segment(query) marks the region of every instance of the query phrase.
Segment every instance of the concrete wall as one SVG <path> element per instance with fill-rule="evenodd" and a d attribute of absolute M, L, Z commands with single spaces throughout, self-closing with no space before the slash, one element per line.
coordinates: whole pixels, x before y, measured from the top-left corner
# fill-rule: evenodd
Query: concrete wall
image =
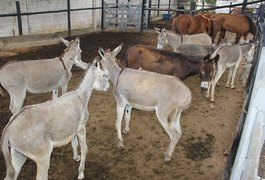
<path fill-rule="evenodd" d="M 67 22 L 67 12 L 59 12 L 61 13 L 44 14 L 34 15 L 22 16 L 22 23 L 23 35 L 34 34 L 51 33 L 63 31 L 67 30 L 68 25 Z M 98 27 L 99 27 L 101 19 L 101 10 L 86 10 L 84 11 L 77 11 L 71 12 L 71 25 L 72 29 L 86 28 L 90 27 L 93 31 Z M 20 3 L 21 13 L 33 12 L 44 11 L 50 11 L 67 9 L 67 0 L 19 0 Z M 17 23 L 17 17 L 0 17 L 0 37 L 13 36 L 19 34 Z M 84 8 L 101 7 L 101 0 L 72 0 L 70 5 L 71 9 L 80 8 Z M 16 13 L 16 4 L 14 0 L 0 0 L 0 10 L 1 14 Z"/>
<path fill-rule="evenodd" d="M 61 12 L 59 13 L 32 15 L 22 16 L 22 25 L 23 35 L 27 35 L 48 33 L 52 33 L 57 32 L 66 31 L 68 27 L 67 20 L 67 12 Z M 89 10 L 77 11 L 71 12 L 71 29 L 89 28 L 93 31 L 100 29 L 101 21 L 101 9 L 96 10 Z M 16 0 L 20 2 L 21 13 L 33 12 L 62 10 L 67 9 L 67 0 Z M 16 36 L 19 35 L 18 25 L 16 16 L 11 17 L 0 17 L 0 37 Z M 102 0 L 71 0 L 71 9 L 84 8 L 101 7 Z M 15 0 L 0 0 L 0 13 L 5 14 L 16 13 L 16 5 Z M 137 4 L 141 3 L 143 0 L 130 0 L 130 3 Z M 163 4 L 167 4 L 169 0 L 161 0 L 160 3 Z M 128 0 L 119 0 L 119 3 L 128 3 Z M 108 3 L 115 3 L 117 0 L 107 0 Z M 156 5 L 158 0 L 153 0 L 152 4 Z M 157 15 L 153 10 L 152 15 Z M 149 4 L 149 0 L 147 0 L 147 4 Z"/>

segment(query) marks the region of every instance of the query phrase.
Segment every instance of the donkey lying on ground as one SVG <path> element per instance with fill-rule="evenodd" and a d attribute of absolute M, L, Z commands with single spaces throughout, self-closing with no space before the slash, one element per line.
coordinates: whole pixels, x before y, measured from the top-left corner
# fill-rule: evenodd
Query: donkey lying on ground
<path fill-rule="evenodd" d="M 9 122 L 4 129 L 1 141 L 1 146 L 6 165 L 6 175 L 5 179 L 17 179 L 20 171 L 27 158 L 29 158 L 35 161 L 37 165 L 37 174 L 36 179 L 41 180 L 48 179 L 48 171 L 50 163 L 50 158 L 53 148 L 62 146 L 68 143 L 72 140 L 72 144 L 74 152 L 74 159 L 78 161 L 80 160 L 78 180 L 84 178 L 85 161 L 87 152 L 86 135 L 86 124 L 89 116 L 88 107 L 88 103 L 93 89 L 105 91 L 109 88 L 108 78 L 100 68 L 100 64 L 97 62 L 95 67 L 94 62 L 88 69 L 82 82 L 75 91 L 69 92 L 56 99 L 39 104 L 24 107 L 16 114 L 12 116 Z M 81 151 L 81 157 L 77 154 L 78 140 Z"/>
<path fill-rule="evenodd" d="M 13 114 L 19 111 L 22 106 L 27 92 L 34 93 L 43 93 L 48 92 L 53 90 L 53 99 L 57 97 L 58 89 L 61 88 L 63 95 L 67 90 L 67 86 L 70 79 L 72 75 L 71 69 L 74 64 L 84 69 L 87 67 L 86 63 L 81 61 L 81 51 L 78 38 L 70 42 L 61 38 L 62 42 L 68 47 L 61 56 L 52 59 L 36 60 L 20 61 L 10 62 L 4 65 L 0 69 L 0 83 L 10 95 L 10 104 L 9 109 Z"/>
<path fill-rule="evenodd" d="M 121 123 L 125 112 L 125 128 L 124 132 L 128 134 L 131 109 L 134 108 L 147 111 L 156 111 L 156 115 L 159 121 L 169 136 L 170 140 L 170 143 L 166 152 L 165 153 L 165 162 L 170 160 L 175 147 L 180 138 L 182 133 L 180 125 L 180 118 L 181 112 L 190 106 L 192 95 L 190 89 L 181 81 L 178 78 L 157 73 L 142 70 L 142 71 L 126 68 L 122 69 L 116 62 L 116 56 L 121 49 L 121 45 L 111 52 L 109 51 L 105 52 L 103 49 L 99 49 L 99 53 L 102 58 L 101 63 L 103 68 L 110 77 L 113 84 L 113 94 L 117 104 L 117 113 L 116 126 L 118 138 L 118 147 L 123 147 L 123 140 L 121 134 Z"/>
<path fill-rule="evenodd" d="M 222 46 L 216 49 L 211 56 L 211 60 L 207 59 L 202 63 L 204 64 L 208 64 L 212 65 L 211 71 L 209 71 L 203 70 L 203 71 L 208 73 L 212 77 L 206 82 L 202 82 L 201 87 L 207 86 L 207 90 L 206 97 L 210 97 L 210 101 L 214 101 L 214 93 L 216 84 L 221 77 L 227 67 L 229 68 L 229 72 L 226 87 L 229 87 L 234 88 L 234 82 L 237 70 L 243 57 L 248 55 L 250 51 L 254 51 L 253 46 L 255 46 L 255 44 L 251 43 L 252 44 L 240 45 L 236 44 L 234 45 L 230 45 Z"/>
<path fill-rule="evenodd" d="M 161 30 L 157 28 L 155 28 L 158 34 L 158 38 L 157 49 L 162 49 L 167 45 L 171 46 L 175 52 L 181 45 L 185 44 L 202 45 L 209 46 L 212 44 L 211 37 L 208 35 L 203 33 L 199 34 L 191 35 L 180 35 L 173 32 L 168 31 L 164 28 Z"/>
<path fill-rule="evenodd" d="M 199 73 L 201 64 L 204 56 L 193 56 L 172 52 L 161 50 L 142 45 L 136 45 L 129 48 L 126 53 L 125 62 L 122 60 L 120 60 L 121 64 L 125 65 L 125 66 L 130 68 L 137 69 L 141 68 L 145 70 L 175 76 L 183 80 L 188 77 Z"/>

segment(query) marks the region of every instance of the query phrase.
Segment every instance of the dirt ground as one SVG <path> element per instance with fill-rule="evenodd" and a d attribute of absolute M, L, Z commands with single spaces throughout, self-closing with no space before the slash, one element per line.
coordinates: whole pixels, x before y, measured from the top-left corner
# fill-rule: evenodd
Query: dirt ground
<path fill-rule="evenodd" d="M 225 88 L 226 74 L 222 77 L 220 85 L 216 89 L 216 101 L 213 105 L 205 96 L 205 92 L 199 88 L 200 80 L 198 75 L 193 76 L 188 78 L 184 81 L 191 90 L 193 95 L 192 103 L 190 108 L 182 113 L 181 120 L 181 125 L 183 133 L 180 141 L 175 148 L 171 162 L 167 163 L 163 162 L 163 153 L 168 145 L 169 139 L 157 119 L 154 112 L 147 112 L 134 109 L 132 112 L 132 119 L 130 125 L 130 131 L 128 135 L 123 135 L 125 148 L 123 151 L 118 150 L 115 126 L 116 110 L 116 105 L 112 93 L 112 88 L 107 92 L 93 92 L 89 105 L 90 117 L 87 126 L 87 141 L 89 145 L 88 155 L 86 160 L 85 179 L 175 179 L 192 180 L 219 179 L 222 174 L 223 170 L 233 139 L 243 104 L 244 99 L 242 83 L 239 80 L 242 73 L 242 67 L 240 67 L 236 78 L 236 89 Z M 97 54 L 98 47 L 109 48 L 113 49 L 123 42 L 124 46 L 118 57 L 123 58 L 128 47 L 139 43 L 155 47 L 156 45 L 157 35 L 154 30 L 146 30 L 142 33 L 138 32 L 98 32 L 80 36 L 83 61 L 90 62 Z M 53 150 L 49 172 L 49 179 L 76 179 L 78 174 L 78 165 L 80 164 L 72 159 L 72 150 L 70 144 Z M 0 63 L 16 60 L 39 59 L 49 58 L 58 56 L 63 52 L 64 46 L 60 44 L 31 50 L 28 52 L 22 52 L 17 55 L 8 57 L 1 57 Z M 12 115 L 8 110 L 9 102 L 9 96 L 0 97 L 0 134 Z M 36 171 L 36 166 L 33 161 L 28 160 L 23 167 L 18 179 L 35 179 Z M 52 93 L 37 94 L 27 94 L 25 105 L 40 103 L 51 99 Z M 75 89 L 84 75 L 84 71 L 75 67 L 73 70 L 73 76 L 69 84 L 69 90 Z M 0 179 L 3 179 L 5 175 L 5 165 L 3 156 L 0 152 Z M 161 94 L 161 96 L 166 96 L 166 94 Z M 64 127 L 68 124 L 62 124 Z"/>

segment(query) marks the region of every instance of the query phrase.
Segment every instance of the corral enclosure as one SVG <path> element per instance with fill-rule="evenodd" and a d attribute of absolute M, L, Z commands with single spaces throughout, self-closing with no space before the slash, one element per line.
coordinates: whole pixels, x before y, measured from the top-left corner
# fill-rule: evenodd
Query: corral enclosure
<path fill-rule="evenodd" d="M 133 110 L 129 135 L 123 135 L 125 148 L 123 151 L 118 150 L 115 126 L 116 110 L 116 105 L 112 95 L 112 88 L 106 93 L 93 91 L 89 105 L 90 116 L 87 126 L 87 140 L 89 147 L 86 163 L 85 175 L 86 179 L 197 179 L 219 179 L 222 175 L 229 151 L 233 141 L 244 100 L 243 89 L 242 85 L 239 79 L 242 74 L 242 69 L 240 66 L 236 79 L 236 89 L 229 89 L 224 86 L 227 74 L 222 77 L 220 84 L 216 89 L 216 103 L 210 103 L 205 96 L 205 92 L 199 88 L 201 78 L 197 75 L 188 78 L 184 81 L 191 90 L 193 95 L 192 103 L 190 108 L 182 113 L 181 120 L 181 125 L 183 133 L 180 141 L 177 145 L 173 154 L 172 161 L 168 163 L 163 162 L 163 154 L 169 142 L 167 135 L 159 123 L 154 112 L 149 112 Z M 97 32 L 80 36 L 83 61 L 89 62 L 97 55 L 98 47 L 109 48 L 113 49 L 123 42 L 124 46 L 117 58 L 124 58 L 126 49 L 131 46 L 139 43 L 155 47 L 156 45 L 157 33 L 153 30 L 147 30 L 142 33 L 134 32 L 115 32 L 111 31 Z M 69 144 L 63 147 L 55 149 L 52 155 L 49 173 L 49 179 L 76 179 L 79 163 L 72 160 L 72 150 Z M 20 52 L 18 55 L 9 57 L 1 57 L 1 64 L 10 61 L 19 60 L 51 58 L 60 55 L 65 47 L 62 44 L 31 49 L 29 52 Z M 1 119 L 0 126 L 1 133 L 12 114 L 8 111 L 9 102 L 8 95 L 4 97 L 0 97 L 0 115 Z M 29 160 L 23 167 L 19 179 L 35 179 L 36 168 L 34 163 Z M 25 102 L 27 105 L 43 102 L 51 99 L 51 93 L 37 95 L 28 95 Z M 84 71 L 74 67 L 73 76 L 69 85 L 69 90 L 74 90 L 84 76 Z M 0 158 L 0 180 L 5 176 L 5 166 L 3 157 L 1 153 Z M 232 42 L 234 39 L 234 35 L 229 34 Z M 160 96 L 167 96 L 165 93 Z"/>

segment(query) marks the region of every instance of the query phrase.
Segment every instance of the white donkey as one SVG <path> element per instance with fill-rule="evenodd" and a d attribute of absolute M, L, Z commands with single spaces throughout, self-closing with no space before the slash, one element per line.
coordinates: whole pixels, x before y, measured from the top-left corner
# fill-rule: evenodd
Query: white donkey
<path fill-rule="evenodd" d="M 249 43 L 251 44 L 241 45 L 237 44 L 233 45 L 227 45 L 221 46 L 215 50 L 211 56 L 209 56 L 212 60 L 213 58 L 215 62 L 209 63 L 213 66 L 212 71 L 202 70 L 204 73 L 206 72 L 210 74 L 211 78 L 209 82 L 202 82 L 201 84 L 201 88 L 206 89 L 207 89 L 206 97 L 210 97 L 210 101 L 214 102 L 214 95 L 215 87 L 219 79 L 220 79 L 227 67 L 229 68 L 229 72 L 228 77 L 226 84 L 226 87 L 229 87 L 234 88 L 234 82 L 236 75 L 237 70 L 244 56 L 248 59 L 251 58 L 248 54 L 252 54 L 251 51 L 254 51 L 255 44 L 253 43 Z M 207 60 L 202 62 L 204 63 L 202 64 L 208 63 Z M 217 59 L 213 57 L 216 57 L 219 56 Z"/>
<path fill-rule="evenodd" d="M 62 146 L 68 143 L 72 140 L 72 144 L 74 152 L 74 159 L 78 161 L 80 160 L 78 180 L 84 178 L 85 161 L 87 152 L 86 135 L 86 124 L 89 116 L 88 107 L 88 103 L 93 89 L 105 91 L 110 87 L 107 77 L 100 68 L 100 64 L 97 62 L 95 67 L 94 62 L 88 69 L 82 82 L 76 90 L 67 93 L 58 98 L 39 104 L 27 106 L 23 107 L 18 113 L 13 115 L 3 131 L 3 134 L 1 140 L 1 146 L 6 165 L 6 175 L 5 180 L 13 179 L 17 179 L 18 176 L 23 165 L 27 158 L 29 158 L 35 161 L 37 165 L 37 171 L 36 180 L 48 180 L 48 171 L 50 163 L 50 158 L 53 148 Z M 77 153 L 78 141 L 81 149 L 81 158 Z"/>
<path fill-rule="evenodd" d="M 188 44 L 197 45 L 211 46 L 212 44 L 212 40 L 210 36 L 204 33 L 192 35 L 180 35 L 170 31 L 167 31 L 165 28 L 161 29 L 155 27 L 155 29 L 158 34 L 158 38 L 157 49 L 162 49 L 167 45 L 171 46 L 175 52 L 176 52 L 178 48 L 182 45 Z"/>
<path fill-rule="evenodd" d="M 0 69 L 0 83 L 9 94 L 10 96 L 10 104 L 9 109 L 13 114 L 19 111 L 23 104 L 24 100 L 26 96 L 26 92 L 35 93 L 43 93 L 48 92 L 53 90 L 53 99 L 57 97 L 58 93 L 58 89 L 61 88 L 63 95 L 67 90 L 68 82 L 72 76 L 71 69 L 74 64 L 84 69 L 87 67 L 87 64 L 81 61 L 81 56 L 80 41 L 78 37 L 70 42 L 62 38 L 61 40 L 67 47 L 64 53 L 59 57 L 51 59 L 36 60 L 20 61 L 16 61 L 10 62 L 4 65 Z"/>
<path fill-rule="evenodd" d="M 190 90 L 182 81 L 175 77 L 157 73 L 141 70 L 141 71 L 128 68 L 122 69 L 116 62 L 116 56 L 121 49 L 121 45 L 111 52 L 110 51 L 106 52 L 102 49 L 98 50 L 102 58 L 101 63 L 103 68 L 110 77 L 113 84 L 113 94 L 117 104 L 117 113 L 116 126 L 118 138 L 118 147 L 123 147 L 123 140 L 121 134 L 121 123 L 125 112 L 125 127 L 124 132 L 129 133 L 129 126 L 130 116 L 132 108 L 148 111 L 155 111 L 158 119 L 168 135 L 170 139 L 170 143 L 166 152 L 165 153 L 165 162 L 170 160 L 175 147 L 178 141 L 180 140 L 182 132 L 180 125 L 180 120 L 181 112 L 189 107 L 191 103 L 192 95 Z"/>

